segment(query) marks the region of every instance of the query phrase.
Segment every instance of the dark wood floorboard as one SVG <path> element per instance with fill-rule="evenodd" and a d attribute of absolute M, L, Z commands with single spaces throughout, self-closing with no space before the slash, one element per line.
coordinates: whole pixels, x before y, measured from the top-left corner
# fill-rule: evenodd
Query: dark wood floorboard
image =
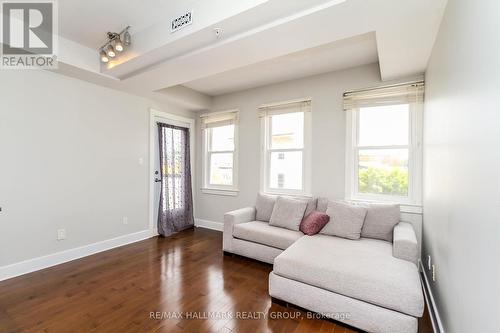
<path fill-rule="evenodd" d="M 0 283 L 0 333 L 9 332 L 170 332 L 293 332 L 352 333 L 358 331 L 328 320 L 307 319 L 304 311 L 271 302 L 268 292 L 268 275 L 273 266 L 241 257 L 222 255 L 222 233 L 199 228 L 185 231 L 168 238 L 153 238 L 8 280 Z M 234 318 L 236 313 L 252 315 L 252 319 Z M 419 333 L 430 333 L 433 329 L 422 328 Z M 152 313 L 159 313 L 156 318 L 152 318 Z"/>

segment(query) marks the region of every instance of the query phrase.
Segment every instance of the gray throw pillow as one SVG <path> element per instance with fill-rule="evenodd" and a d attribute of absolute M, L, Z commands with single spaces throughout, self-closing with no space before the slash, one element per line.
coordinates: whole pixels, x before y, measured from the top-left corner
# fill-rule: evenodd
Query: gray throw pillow
<path fill-rule="evenodd" d="M 304 217 L 308 216 L 308 215 L 314 211 L 316 211 L 317 203 L 317 199 L 315 198 L 299 198 L 295 199 L 298 200 L 303 201 L 307 203 L 306 209 L 304 213 Z"/>
<path fill-rule="evenodd" d="M 257 198 L 256 207 L 256 220 L 261 221 L 269 222 L 275 203 L 278 197 L 277 195 L 270 195 L 259 193 Z M 308 215 L 312 212 L 316 210 L 317 202 L 317 198 L 306 198 L 283 196 L 286 198 L 290 198 L 296 200 L 307 202 L 307 206 L 304 215 L 304 217 Z"/>
<path fill-rule="evenodd" d="M 306 212 L 307 203 L 306 201 L 293 199 L 282 197 L 278 197 L 275 204 L 269 223 L 272 226 L 280 227 L 285 228 L 292 230 L 299 231 L 300 224 L 304 216 L 305 210 Z"/>
<path fill-rule="evenodd" d="M 259 193 L 257 197 L 256 206 L 255 204 L 256 210 L 256 220 L 260 221 L 269 222 L 276 200 L 276 196 L 267 195 Z"/>
<path fill-rule="evenodd" d="M 367 212 L 364 224 L 361 233 L 361 237 L 379 239 L 392 242 L 393 238 L 393 229 L 400 221 L 400 204 L 367 204 Z"/>
<path fill-rule="evenodd" d="M 340 202 L 330 201 L 327 208 L 326 213 L 331 219 L 319 233 L 324 234 L 341 237 L 355 240 L 360 238 L 360 236 L 367 210 L 366 208 L 359 206 Z"/>
<path fill-rule="evenodd" d="M 326 213 L 327 208 L 328 204 L 330 201 L 328 198 L 324 197 L 319 197 L 317 200 L 317 206 L 316 210 L 320 212 Z"/>

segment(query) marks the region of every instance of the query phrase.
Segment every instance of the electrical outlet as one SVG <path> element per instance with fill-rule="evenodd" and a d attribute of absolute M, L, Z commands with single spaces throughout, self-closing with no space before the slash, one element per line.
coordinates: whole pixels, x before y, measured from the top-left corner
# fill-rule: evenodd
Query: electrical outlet
<path fill-rule="evenodd" d="M 436 279 L 436 270 L 435 265 L 432 265 L 432 279 L 435 283 Z"/>
<path fill-rule="evenodd" d="M 57 232 L 57 240 L 62 240 L 66 239 L 66 230 L 64 229 L 58 229 Z"/>
<path fill-rule="evenodd" d="M 431 262 L 431 257 L 429 254 L 427 257 L 427 262 L 428 270 L 431 270 L 431 263 L 432 261 Z"/>
<path fill-rule="evenodd" d="M 123 217 L 122 219 L 122 223 L 125 225 L 129 224 L 128 223 L 128 217 Z"/>

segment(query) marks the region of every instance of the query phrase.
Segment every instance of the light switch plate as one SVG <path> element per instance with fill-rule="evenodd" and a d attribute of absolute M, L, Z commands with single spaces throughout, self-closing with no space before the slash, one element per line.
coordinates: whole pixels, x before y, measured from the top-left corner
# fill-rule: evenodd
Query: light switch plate
<path fill-rule="evenodd" d="M 64 229 L 58 229 L 57 232 L 57 240 L 62 240 L 66 239 L 66 230 Z"/>

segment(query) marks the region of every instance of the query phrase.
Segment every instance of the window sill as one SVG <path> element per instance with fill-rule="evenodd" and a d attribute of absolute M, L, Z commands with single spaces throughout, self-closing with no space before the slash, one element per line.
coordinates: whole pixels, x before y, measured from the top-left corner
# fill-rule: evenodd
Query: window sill
<path fill-rule="evenodd" d="M 372 199 L 354 198 L 347 198 L 344 200 L 349 201 L 357 202 L 378 203 L 388 203 L 399 204 L 401 213 L 418 214 L 423 214 L 423 206 L 418 204 L 414 204 L 406 202 L 399 202 L 396 200 L 392 201 L 386 200 L 376 200 Z"/>
<path fill-rule="evenodd" d="M 207 188 L 201 188 L 201 192 L 205 194 L 215 195 L 228 196 L 236 196 L 239 194 L 239 190 L 237 189 L 225 189 Z"/>
<path fill-rule="evenodd" d="M 287 192 L 271 191 L 267 190 L 269 191 L 263 191 L 262 193 L 269 195 L 279 196 L 283 196 L 295 198 L 300 198 L 309 199 L 313 198 L 313 195 L 309 194 L 300 194 Z"/>

